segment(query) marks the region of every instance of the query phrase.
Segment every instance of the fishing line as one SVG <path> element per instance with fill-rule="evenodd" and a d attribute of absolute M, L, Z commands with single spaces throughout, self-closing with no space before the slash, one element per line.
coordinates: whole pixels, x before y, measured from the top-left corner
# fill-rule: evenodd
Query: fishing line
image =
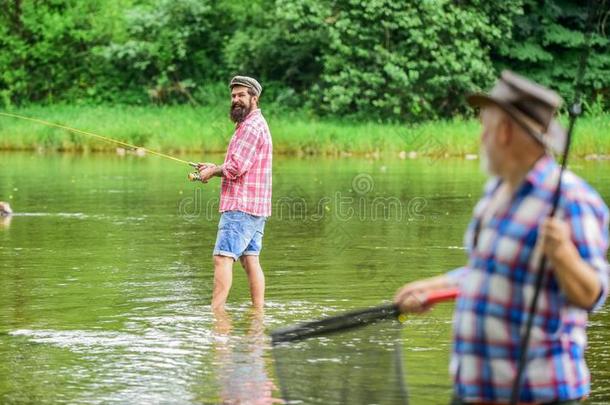
<path fill-rule="evenodd" d="M 90 132 L 43 120 L 20 115 L 17 114 L 0 112 L 0 115 L 29 121 L 41 124 L 47 126 L 61 129 L 79 134 L 86 135 L 108 142 L 113 143 L 133 149 L 139 149 L 151 154 L 178 162 L 182 164 L 187 164 L 193 167 L 197 167 L 197 164 L 172 156 L 143 147 L 138 146 Z"/>

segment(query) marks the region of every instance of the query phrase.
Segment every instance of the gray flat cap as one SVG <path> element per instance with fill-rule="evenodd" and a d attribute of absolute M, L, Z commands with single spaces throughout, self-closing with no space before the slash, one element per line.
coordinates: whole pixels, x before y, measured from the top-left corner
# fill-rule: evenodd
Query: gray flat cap
<path fill-rule="evenodd" d="M 257 96 L 261 96 L 260 95 L 262 91 L 262 87 L 259 82 L 255 79 L 247 76 L 236 76 L 232 78 L 229 88 L 231 89 L 235 86 L 243 86 L 254 90 Z"/>

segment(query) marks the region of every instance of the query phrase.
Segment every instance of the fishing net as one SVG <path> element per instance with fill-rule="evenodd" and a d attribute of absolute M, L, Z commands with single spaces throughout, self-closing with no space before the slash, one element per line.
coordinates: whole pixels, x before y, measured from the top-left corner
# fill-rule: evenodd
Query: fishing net
<path fill-rule="evenodd" d="M 378 310 L 376 315 L 364 315 L 367 320 L 354 325 L 354 315 L 350 314 L 325 320 L 306 327 L 299 327 L 273 333 L 273 352 L 278 380 L 283 398 L 289 404 L 407 404 L 407 394 L 404 379 L 401 343 L 401 324 L 390 316 L 380 320 L 372 320 L 375 316 L 379 318 Z"/>

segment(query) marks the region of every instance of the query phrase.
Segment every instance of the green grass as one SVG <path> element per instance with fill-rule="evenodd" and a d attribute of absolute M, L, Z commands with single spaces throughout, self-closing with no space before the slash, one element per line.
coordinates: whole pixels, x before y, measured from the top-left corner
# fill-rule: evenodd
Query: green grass
<path fill-rule="evenodd" d="M 271 111 L 265 114 L 271 128 L 275 154 L 322 154 L 326 155 L 415 152 L 420 155 L 462 156 L 477 153 L 480 127 L 475 119 L 455 119 L 447 121 L 436 121 L 412 125 L 369 122 L 357 122 L 332 118 L 319 119 L 304 112 L 295 111 L 284 113 Z M 187 106 L 153 107 L 118 106 L 79 106 L 57 105 L 53 106 L 35 106 L 7 111 L 3 111 L 40 119 L 94 133 L 151 149 L 176 154 L 189 152 L 208 153 L 225 151 L 234 127 L 228 118 L 227 109 L 206 107 L 195 108 Z M 23 120 L 0 116 L 0 150 L 108 151 L 115 151 L 116 145 L 85 136 Z M 610 154 L 610 113 L 594 117 L 583 117 L 578 120 L 572 152 L 578 156 Z"/>

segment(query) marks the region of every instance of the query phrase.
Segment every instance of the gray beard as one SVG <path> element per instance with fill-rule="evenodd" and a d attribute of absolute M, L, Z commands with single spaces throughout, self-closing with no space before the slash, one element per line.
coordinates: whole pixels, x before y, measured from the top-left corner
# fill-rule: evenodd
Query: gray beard
<path fill-rule="evenodd" d="M 491 175 L 489 165 L 489 160 L 487 154 L 482 146 L 480 147 L 479 156 L 479 167 L 482 173 L 488 176 L 490 176 Z"/>

